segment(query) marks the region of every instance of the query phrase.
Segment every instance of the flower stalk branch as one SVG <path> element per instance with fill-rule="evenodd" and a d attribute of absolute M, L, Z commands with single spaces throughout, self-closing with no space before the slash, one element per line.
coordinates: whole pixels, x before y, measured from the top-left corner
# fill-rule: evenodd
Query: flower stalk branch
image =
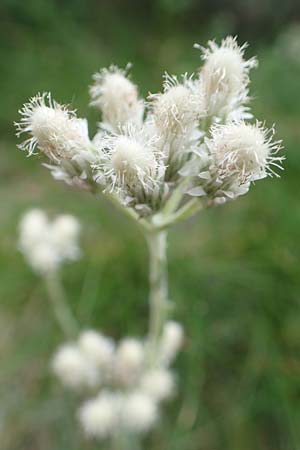
<path fill-rule="evenodd" d="M 78 326 L 65 298 L 65 294 L 57 273 L 55 272 L 49 272 L 44 278 L 45 283 L 49 299 L 51 305 L 56 319 L 62 331 L 67 338 L 71 339 L 75 338 L 78 333 Z"/>

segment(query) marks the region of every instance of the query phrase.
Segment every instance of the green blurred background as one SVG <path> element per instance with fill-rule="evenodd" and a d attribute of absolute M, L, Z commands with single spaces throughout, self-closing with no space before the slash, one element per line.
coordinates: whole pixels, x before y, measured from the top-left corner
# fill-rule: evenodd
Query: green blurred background
<path fill-rule="evenodd" d="M 72 104 L 82 116 L 89 117 L 91 133 L 95 130 L 98 115 L 88 107 L 88 87 L 93 72 L 112 63 L 125 66 L 128 61 L 133 62 L 132 79 L 139 84 L 142 95 L 159 90 L 164 69 L 176 74 L 194 71 L 200 65 L 199 52 L 192 47 L 195 42 L 203 44 L 210 38 L 220 39 L 228 34 L 237 34 L 241 43 L 247 39 L 251 44 L 247 56 L 258 55 L 261 64 L 252 76 L 252 104 L 255 114 L 269 126 L 276 122 L 279 137 L 284 140 L 286 159 L 282 180 L 270 179 L 257 183 L 247 195 L 230 204 L 208 211 L 171 231 L 169 242 L 171 295 L 176 304 L 175 317 L 183 322 L 187 337 L 184 351 L 176 363 L 179 379 L 179 395 L 168 406 L 158 428 L 143 444 L 150 450 L 300 450 L 300 205 L 299 194 L 300 160 L 300 38 L 300 5 L 297 0 L 74 0 L 0 0 L 0 11 L 0 300 L 0 450 L 95 450 L 107 447 L 83 440 L 74 413 L 77 401 L 60 387 L 49 371 L 49 358 L 63 338 L 53 319 L 42 284 L 26 265 L 16 248 L 17 224 L 23 212 L 30 207 L 43 207 L 53 214 L 67 212 L 78 216 L 83 226 L 82 244 L 85 254 L 80 261 L 63 269 L 63 279 L 74 311 L 83 327 L 95 327 L 117 338 L 128 333 L 139 336 L 145 334 L 147 327 L 147 253 L 143 239 L 134 225 L 103 201 L 54 181 L 37 157 L 28 158 L 16 148 L 13 121 L 18 119 L 17 111 L 24 101 L 39 91 L 50 90 L 58 101 Z"/>

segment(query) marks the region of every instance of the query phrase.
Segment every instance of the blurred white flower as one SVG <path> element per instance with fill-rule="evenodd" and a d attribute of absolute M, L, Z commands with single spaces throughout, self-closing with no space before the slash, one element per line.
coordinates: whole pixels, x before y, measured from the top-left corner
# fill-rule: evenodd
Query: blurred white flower
<path fill-rule="evenodd" d="M 178 323 L 174 321 L 168 321 L 164 326 L 160 342 L 159 351 L 159 361 L 162 366 L 169 366 L 172 362 L 176 356 L 180 349 L 183 344 L 184 334 L 182 326 Z"/>
<path fill-rule="evenodd" d="M 86 434 L 91 437 L 106 438 L 114 434 L 119 426 L 119 415 L 121 398 L 118 394 L 107 391 L 103 391 L 96 397 L 85 402 L 79 410 L 79 420 Z"/>
<path fill-rule="evenodd" d="M 145 351 L 144 346 L 140 340 L 132 338 L 127 338 L 122 340 L 117 348 L 115 356 L 114 369 L 114 373 L 116 378 L 119 383 L 126 385 L 132 384 L 136 381 L 142 370 L 145 356 Z"/>
<path fill-rule="evenodd" d="M 81 333 L 78 343 L 80 349 L 91 362 L 97 367 L 101 370 L 106 371 L 110 371 L 112 368 L 113 359 L 114 355 L 115 347 L 113 340 L 108 338 L 97 332 L 93 330 L 88 330 Z"/>
<path fill-rule="evenodd" d="M 80 227 L 78 221 L 73 216 L 67 215 L 58 216 L 53 222 L 49 222 L 48 218 L 44 212 L 38 209 L 34 209 L 27 212 L 22 218 L 19 227 L 19 247 L 25 258 L 35 272 L 45 275 L 58 269 L 64 261 L 78 259 L 80 252 L 78 243 Z"/>
<path fill-rule="evenodd" d="M 124 399 L 122 403 L 121 416 L 121 422 L 124 429 L 137 434 L 146 432 L 150 430 L 154 425 L 158 418 L 158 410 L 157 405 L 153 398 L 152 398 L 141 391 L 137 390 L 128 394 Z"/>
<path fill-rule="evenodd" d="M 161 368 L 155 368 L 145 372 L 141 379 L 140 386 L 141 390 L 146 393 L 152 398 L 157 401 L 161 401 L 165 400 L 169 398 L 173 395 L 175 387 L 175 382 L 172 373 L 168 370 Z"/>
<path fill-rule="evenodd" d="M 90 93 L 92 100 L 90 104 L 102 110 L 103 120 L 102 126 L 110 128 L 117 131 L 122 127 L 130 122 L 138 125 L 142 124 L 144 109 L 144 104 L 142 100 L 139 100 L 137 87 L 126 77 L 126 72 L 112 65 L 109 69 L 103 69 L 93 76 L 94 83 L 90 88 Z"/>
<path fill-rule="evenodd" d="M 96 386 L 99 382 L 99 375 L 96 369 L 80 350 L 76 344 L 65 344 L 58 349 L 52 361 L 52 369 L 55 374 L 65 386 L 75 389 L 80 389 L 84 387 L 91 387 Z"/>

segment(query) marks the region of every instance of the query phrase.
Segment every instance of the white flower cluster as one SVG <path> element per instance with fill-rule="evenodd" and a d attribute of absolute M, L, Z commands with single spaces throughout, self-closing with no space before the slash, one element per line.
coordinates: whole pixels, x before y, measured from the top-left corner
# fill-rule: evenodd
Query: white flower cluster
<path fill-rule="evenodd" d="M 267 175 L 275 175 L 274 168 L 281 168 L 282 157 L 277 155 L 281 143 L 272 141 L 273 131 L 266 130 L 261 123 L 248 122 L 252 117 L 249 108 L 249 71 L 258 64 L 255 58 L 245 59 L 246 45 L 239 47 L 235 38 L 227 37 L 218 46 L 214 41 L 210 41 L 207 48 L 197 46 L 202 52 L 203 65 L 198 74 L 190 76 L 186 74 L 179 78 L 165 74 L 162 93 L 149 95 L 147 103 L 140 99 L 137 88 L 127 76 L 127 72 L 114 66 L 102 70 L 94 76 L 94 82 L 90 89 L 91 104 L 101 111 L 103 119 L 93 140 L 88 137 L 87 121 L 76 117 L 75 113 L 53 101 L 49 94 L 38 95 L 21 109 L 21 121 L 17 126 L 17 133 L 29 132 L 29 138 L 19 146 L 31 154 L 37 148 L 50 159 L 50 168 L 55 177 L 91 190 L 97 190 L 113 195 L 125 206 L 131 208 L 141 217 L 151 216 L 162 209 L 177 187 L 184 185 L 184 198 L 187 202 L 190 196 L 201 196 L 201 201 L 207 206 L 233 199 L 247 192 L 251 183 Z"/>
<path fill-rule="evenodd" d="M 58 269 L 64 261 L 71 260 L 75 260 L 79 257 L 80 253 L 78 242 L 80 226 L 76 218 L 70 215 L 61 215 L 51 222 L 43 211 L 38 209 L 34 209 L 27 212 L 22 218 L 19 227 L 19 247 L 24 256 L 34 271 L 40 274 L 45 275 Z"/>
<path fill-rule="evenodd" d="M 117 345 L 112 339 L 92 330 L 82 332 L 77 342 L 65 344 L 59 348 L 52 361 L 52 367 L 55 374 L 65 386 L 83 392 L 87 391 L 93 396 L 82 404 L 78 413 L 79 420 L 86 434 L 91 437 L 105 439 L 121 432 L 143 434 L 150 430 L 155 424 L 159 416 L 159 403 L 168 399 L 174 394 L 175 386 L 174 374 L 168 368 L 181 347 L 183 339 L 183 333 L 182 328 L 178 323 L 170 321 L 165 324 L 158 349 L 157 359 L 154 365 L 149 363 L 147 355 L 147 340 L 143 341 L 133 338 L 127 338 L 120 341 Z"/>

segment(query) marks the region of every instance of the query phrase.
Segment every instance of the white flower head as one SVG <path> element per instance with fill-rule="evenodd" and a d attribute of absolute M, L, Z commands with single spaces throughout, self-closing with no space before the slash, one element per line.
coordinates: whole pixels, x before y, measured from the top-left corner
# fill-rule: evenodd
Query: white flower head
<path fill-rule="evenodd" d="M 247 44 L 239 47 L 235 38 L 229 36 L 223 39 L 219 47 L 214 41 L 208 41 L 208 49 L 197 45 L 196 47 L 201 49 L 204 62 L 201 72 L 200 77 L 205 99 L 205 107 L 209 116 L 215 116 L 220 119 L 239 119 L 244 118 L 247 111 L 243 105 L 249 100 L 248 96 L 249 70 L 257 65 L 256 59 L 252 58 L 248 60 L 244 59 L 244 54 Z"/>
<path fill-rule="evenodd" d="M 91 387 L 96 386 L 99 382 L 99 374 L 95 367 L 94 367 L 80 350 L 76 344 L 65 344 L 60 347 L 54 356 L 52 363 L 52 369 L 55 374 L 65 386 L 75 389 L 80 389 L 84 387 Z"/>
<path fill-rule="evenodd" d="M 141 434 L 145 433 L 151 429 L 155 424 L 158 418 L 158 409 L 155 400 L 143 392 L 138 390 L 132 392 L 125 396 L 123 402 L 122 401 L 121 418 L 122 424 L 124 429 L 130 432 L 135 433 Z"/>
<path fill-rule="evenodd" d="M 92 330 L 87 330 L 82 332 L 79 338 L 79 347 L 86 357 L 90 359 L 93 364 L 99 368 L 107 371 L 111 369 L 114 354 L 115 346 L 113 340 L 108 338 L 97 332 Z"/>
<path fill-rule="evenodd" d="M 67 215 L 58 216 L 53 222 L 49 221 L 46 214 L 42 210 L 35 209 L 26 212 L 20 222 L 19 231 L 19 247 L 24 256 L 35 272 L 44 275 L 50 272 L 57 270 L 64 261 L 71 260 L 76 260 L 80 255 L 80 250 L 78 244 L 80 226 L 77 220 L 73 216 Z"/>
<path fill-rule="evenodd" d="M 64 159 L 70 160 L 75 156 L 88 147 L 90 143 L 88 135 L 87 123 L 85 119 L 78 119 L 73 111 L 69 111 L 66 106 L 61 105 L 52 100 L 50 93 L 44 93 L 31 98 L 29 102 L 25 104 L 19 112 L 21 116 L 20 122 L 16 124 L 17 132 L 17 137 L 24 133 L 28 133 L 30 137 L 18 146 L 19 148 L 27 151 L 29 155 L 33 154 L 36 148 L 46 155 L 54 162 L 58 162 Z"/>
<path fill-rule="evenodd" d="M 141 372 L 143 366 L 145 355 L 145 351 L 143 343 L 137 339 L 133 338 L 124 338 L 120 343 L 117 349 L 115 354 L 114 371 L 115 377 L 117 381 L 124 385 L 128 385 L 134 383 Z"/>
<path fill-rule="evenodd" d="M 107 186 L 108 190 L 134 196 L 135 195 L 151 193 L 156 187 L 164 169 L 160 156 L 155 146 L 156 137 L 150 137 L 146 136 L 143 130 L 139 130 L 132 126 L 128 126 L 123 129 L 123 134 L 108 136 L 102 140 L 102 148 L 99 155 L 100 163 L 95 165 L 96 171 L 96 181 Z"/>
<path fill-rule="evenodd" d="M 169 398 L 173 395 L 175 387 L 175 383 L 174 378 L 171 372 L 163 368 L 157 368 L 145 372 L 141 380 L 140 384 L 141 390 L 149 395 L 149 396 L 157 401 L 161 401 L 165 400 Z"/>
<path fill-rule="evenodd" d="M 128 79 L 126 71 L 120 69 L 115 66 L 111 66 L 110 68 L 102 70 L 93 76 L 94 83 L 90 88 L 90 93 L 92 100 L 90 104 L 102 110 L 104 126 L 109 127 L 116 131 L 121 127 L 130 122 L 141 126 L 143 117 L 144 107 L 143 101 L 138 98 L 138 93 L 137 86 Z"/>
<path fill-rule="evenodd" d="M 281 148 L 279 141 L 273 141 L 274 128 L 270 130 L 263 128 L 262 124 L 258 122 L 255 124 L 247 124 L 243 122 L 238 122 L 225 125 L 216 125 L 212 127 L 211 132 L 212 138 L 206 140 L 206 144 L 214 158 L 217 169 L 218 177 L 222 179 L 236 179 L 241 184 L 254 181 L 263 178 L 268 175 L 273 175 L 278 176 L 273 168 L 283 169 L 280 164 L 284 158 L 276 155 Z"/>
<path fill-rule="evenodd" d="M 152 103 L 151 103 L 154 121 L 157 128 L 163 135 L 167 133 L 174 135 L 185 134 L 192 130 L 198 118 L 204 113 L 203 108 L 203 98 L 200 90 L 195 89 L 195 85 L 191 78 L 184 74 L 182 83 L 179 82 L 176 76 L 172 76 L 166 73 L 164 78 L 163 93 L 148 96 Z"/>
<path fill-rule="evenodd" d="M 162 366 L 169 366 L 172 362 L 183 344 L 184 334 L 182 326 L 178 323 L 174 321 L 168 321 L 164 326 L 162 333 L 159 350 L 159 359 Z"/>
<path fill-rule="evenodd" d="M 80 225 L 77 219 L 73 216 L 68 214 L 63 214 L 65 215 L 60 215 L 52 222 L 51 229 L 52 236 L 55 243 L 60 249 L 60 252 L 62 256 L 68 259 L 76 259 L 79 257 L 80 253 L 78 246 L 78 242 L 80 231 Z"/>
<path fill-rule="evenodd" d="M 85 402 L 79 410 L 79 420 L 87 436 L 94 437 L 102 439 L 107 438 L 114 434 L 119 426 L 119 414 L 121 397 L 117 394 L 109 391 L 103 391 L 96 397 Z"/>

